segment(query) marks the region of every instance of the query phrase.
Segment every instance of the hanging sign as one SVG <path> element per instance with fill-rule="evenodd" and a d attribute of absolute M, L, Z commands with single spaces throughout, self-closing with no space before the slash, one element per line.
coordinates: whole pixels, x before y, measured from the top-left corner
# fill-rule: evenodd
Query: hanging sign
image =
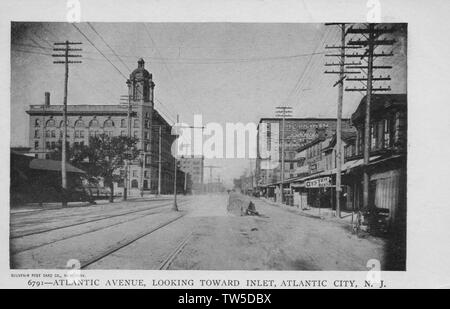
<path fill-rule="evenodd" d="M 321 177 L 323 178 L 318 178 L 313 180 L 309 180 L 305 182 L 305 187 L 308 188 L 316 188 L 327 187 L 331 187 L 332 185 L 331 181 L 331 177 Z"/>

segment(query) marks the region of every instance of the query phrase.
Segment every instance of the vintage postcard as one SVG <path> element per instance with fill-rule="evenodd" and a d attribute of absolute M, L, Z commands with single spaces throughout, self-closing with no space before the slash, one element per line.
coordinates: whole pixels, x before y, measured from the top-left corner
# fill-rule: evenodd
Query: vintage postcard
<path fill-rule="evenodd" d="M 36 10 L 21 14 L 12 2 L 3 35 L 6 53 L 1 58 L 6 84 L 5 102 L 10 112 L 3 115 L 10 125 L 5 129 L 4 182 L 2 263 L 2 285 L 35 288 L 111 287 L 178 288 L 337 288 L 448 287 L 450 272 L 442 270 L 437 285 L 417 260 L 431 253 L 417 247 L 423 240 L 414 229 L 426 205 L 416 205 L 418 161 L 414 154 L 420 113 L 410 80 L 419 77 L 410 71 L 412 56 L 422 49 L 414 39 L 415 20 L 408 14 L 395 16 L 396 7 L 383 1 L 360 1 L 351 6 L 355 16 L 343 12 L 343 2 L 286 1 L 284 5 L 254 1 L 242 6 L 248 17 L 239 17 L 225 1 L 212 1 L 214 7 L 194 14 L 206 3 L 193 0 L 191 6 L 158 3 L 125 3 L 96 11 L 101 4 L 72 0 L 59 3 L 48 1 L 47 11 Z M 438 111 L 438 107 L 422 102 L 421 107 Z M 426 221 L 424 230 L 431 232 L 434 222 Z M 440 235 L 449 235 L 449 230 L 439 226 Z M 129 5 L 133 12 L 118 13 Z M 328 4 L 335 15 L 324 13 Z M 439 234 L 428 241 L 438 242 Z M 448 246 L 442 237 L 440 246 Z"/>

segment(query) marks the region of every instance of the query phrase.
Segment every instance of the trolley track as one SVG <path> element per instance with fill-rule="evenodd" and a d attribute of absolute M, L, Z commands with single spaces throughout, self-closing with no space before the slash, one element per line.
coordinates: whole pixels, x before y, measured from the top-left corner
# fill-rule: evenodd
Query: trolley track
<path fill-rule="evenodd" d="M 85 220 L 81 222 L 78 222 L 61 226 L 55 226 L 57 227 L 31 232 L 26 232 L 21 234 L 15 235 L 10 236 L 10 239 L 16 239 L 45 233 L 70 227 L 72 227 L 90 223 L 109 219 L 122 216 L 151 210 L 165 207 L 169 206 L 173 203 L 171 202 L 163 204 L 143 209 L 136 210 L 128 212 L 111 215 L 93 219 Z"/>
<path fill-rule="evenodd" d="M 13 255 L 39 248 L 56 243 L 61 241 L 80 236 L 87 234 L 92 233 L 109 228 L 115 226 L 128 223 L 137 220 L 144 218 L 148 216 L 157 214 L 162 213 L 161 211 L 157 212 L 153 211 L 156 209 L 166 207 L 171 205 L 164 204 L 166 205 L 160 205 L 156 207 L 152 207 L 151 209 L 146 209 L 146 211 L 151 211 L 150 213 L 128 219 L 104 226 L 77 233 L 69 235 L 66 237 L 61 238 L 34 246 L 28 247 L 24 249 L 13 251 L 11 253 Z M 185 203 L 180 203 L 181 206 Z M 30 236 L 32 235 L 27 235 Z"/>
<path fill-rule="evenodd" d="M 177 256 L 182 250 L 186 245 L 193 235 L 193 232 L 192 232 L 188 234 L 188 236 L 183 239 L 179 244 L 166 258 L 160 265 L 158 268 L 160 270 L 167 270 L 170 266 Z"/>
<path fill-rule="evenodd" d="M 31 214 L 43 212 L 54 212 L 61 211 L 69 209 L 85 209 L 89 207 L 93 207 L 96 208 L 102 207 L 106 205 L 107 204 L 99 204 L 92 205 L 76 206 L 67 206 L 63 208 L 61 207 L 42 208 L 36 209 L 13 212 L 9 215 L 12 217 L 18 217 L 25 216 Z M 158 199 L 141 199 L 143 200 L 138 199 L 134 200 L 135 199 L 130 199 L 127 201 L 131 201 L 135 203 L 154 202 L 165 201 L 173 200 L 170 198 L 162 198 Z M 58 218 L 68 217 L 68 215 L 64 215 L 66 216 L 61 216 Z"/>
<path fill-rule="evenodd" d="M 113 247 L 106 251 L 88 260 L 81 263 L 80 269 L 84 269 L 89 266 L 95 263 L 124 248 L 139 240 L 168 225 L 184 217 L 187 214 L 182 214 L 172 219 L 153 228 L 148 231 L 146 231 L 131 239 L 125 240 L 118 243 Z"/>

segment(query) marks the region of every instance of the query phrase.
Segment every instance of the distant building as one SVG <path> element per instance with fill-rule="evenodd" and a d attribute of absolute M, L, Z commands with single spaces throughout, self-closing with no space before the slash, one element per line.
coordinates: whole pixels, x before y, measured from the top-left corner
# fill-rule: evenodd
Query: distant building
<path fill-rule="evenodd" d="M 285 129 L 284 136 L 282 136 L 282 119 L 278 118 L 263 118 L 259 121 L 257 142 L 258 152 L 256 163 L 257 186 L 270 196 L 273 196 L 276 187 L 279 187 L 281 179 L 281 142 L 284 138 L 285 144 L 285 158 L 284 162 L 285 166 L 285 172 L 284 179 L 287 180 L 298 176 L 301 171 L 298 171 L 298 163 L 299 159 L 298 154 L 298 149 L 317 139 L 320 136 L 324 138 L 332 137 L 336 130 L 336 119 L 332 118 L 287 118 L 285 121 Z M 272 147 L 276 148 L 275 152 L 278 152 L 278 162 L 265 158 L 261 152 L 263 148 L 270 152 Z M 342 119 L 342 129 L 350 128 L 350 123 L 349 119 Z"/>
<path fill-rule="evenodd" d="M 171 152 L 171 145 L 175 138 L 171 133 L 171 125 L 154 109 L 153 94 L 155 84 L 152 80 L 152 74 L 145 69 L 143 59 L 139 59 L 138 66 L 130 75 L 127 85 L 132 107 L 131 120 L 129 125 L 127 117 L 128 104 L 94 105 L 67 105 L 67 139 L 70 144 L 88 144 L 89 137 L 104 134 L 111 136 L 125 136 L 129 134 L 139 139 L 138 146 L 142 153 L 141 157 L 130 165 L 129 169 L 128 186 L 131 191 L 150 190 L 157 193 L 159 177 L 159 157 L 161 157 L 161 193 L 168 193 L 173 191 L 174 162 Z M 50 105 L 50 94 L 46 92 L 44 105 L 30 105 L 29 113 L 29 140 L 30 152 L 34 154 L 36 158 L 46 159 L 61 141 L 63 133 L 63 105 Z M 115 185 L 123 188 L 123 182 Z M 161 155 L 158 149 L 161 143 Z M 145 164 L 141 163 L 145 156 Z M 160 127 L 161 129 L 161 142 L 160 139 Z"/>
<path fill-rule="evenodd" d="M 204 156 L 189 156 L 187 157 L 183 157 L 179 159 L 180 165 L 180 169 L 185 173 L 190 174 L 191 183 L 191 187 L 192 193 L 199 193 L 202 191 L 204 179 Z"/>

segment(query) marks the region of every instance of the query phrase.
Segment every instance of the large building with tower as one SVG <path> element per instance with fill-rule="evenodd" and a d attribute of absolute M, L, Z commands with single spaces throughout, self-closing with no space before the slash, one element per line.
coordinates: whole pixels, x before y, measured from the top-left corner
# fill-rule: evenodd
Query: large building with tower
<path fill-rule="evenodd" d="M 172 134 L 172 127 L 158 111 L 154 109 L 153 94 L 155 85 L 152 79 L 152 74 L 145 69 L 145 63 L 143 59 L 139 59 L 138 66 L 131 74 L 127 82 L 130 104 L 102 105 L 67 105 L 67 141 L 71 144 L 89 144 L 89 137 L 104 134 L 111 136 L 125 136 L 130 135 L 138 139 L 138 147 L 141 151 L 141 157 L 129 164 L 128 181 L 129 192 L 151 191 L 163 194 L 173 192 L 173 181 L 175 161 L 171 153 L 171 146 L 176 137 Z M 47 159 L 56 148 L 63 136 L 63 105 L 52 105 L 50 101 L 50 93 L 46 92 L 44 105 L 31 105 L 28 111 L 29 117 L 29 145 L 36 158 Z M 178 177 L 179 187 L 183 188 L 184 177 Z M 124 183 L 119 183 L 115 185 L 122 188 Z"/>

